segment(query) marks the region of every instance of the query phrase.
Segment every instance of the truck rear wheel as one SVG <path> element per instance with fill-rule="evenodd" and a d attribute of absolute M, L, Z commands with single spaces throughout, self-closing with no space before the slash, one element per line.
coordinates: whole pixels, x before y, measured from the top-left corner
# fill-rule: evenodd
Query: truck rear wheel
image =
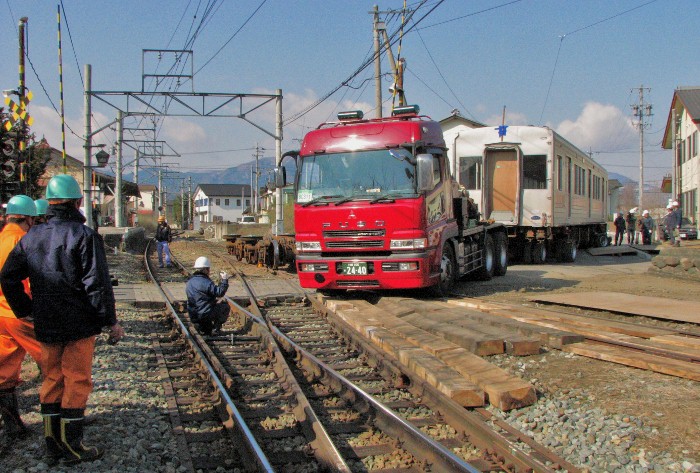
<path fill-rule="evenodd" d="M 494 242 L 492 237 L 489 233 L 484 236 L 484 241 L 482 266 L 476 273 L 477 278 L 481 280 L 490 280 L 494 276 L 495 258 Z"/>
<path fill-rule="evenodd" d="M 494 233 L 494 276 L 501 276 L 506 275 L 508 263 L 508 238 L 505 233 L 501 232 Z"/>
<path fill-rule="evenodd" d="M 535 264 L 544 264 L 546 260 L 547 253 L 546 248 L 544 241 L 533 241 L 532 246 L 532 262 Z"/>
<path fill-rule="evenodd" d="M 457 271 L 456 261 L 454 251 L 450 243 L 446 241 L 443 245 L 442 254 L 440 262 L 440 277 L 438 283 L 430 288 L 431 294 L 437 297 L 446 297 L 453 289 L 455 284 Z"/>
<path fill-rule="evenodd" d="M 559 242 L 558 249 L 558 255 L 559 261 L 564 262 L 574 262 L 576 258 L 577 254 L 577 244 L 572 240 L 563 240 Z"/>

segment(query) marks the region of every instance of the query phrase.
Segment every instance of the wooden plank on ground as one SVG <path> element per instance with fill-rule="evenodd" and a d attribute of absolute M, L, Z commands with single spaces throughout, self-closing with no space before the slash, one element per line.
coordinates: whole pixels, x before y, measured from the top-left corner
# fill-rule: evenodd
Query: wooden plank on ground
<path fill-rule="evenodd" d="M 492 336 L 473 330 L 456 326 L 447 322 L 433 319 L 432 314 L 429 316 L 418 314 L 413 314 L 402 318 L 421 329 L 442 337 L 445 339 L 478 355 L 486 355 L 499 354 L 504 352 L 504 343 L 502 338 Z"/>
<path fill-rule="evenodd" d="M 639 252 L 636 249 L 627 245 L 623 245 L 621 246 L 615 246 L 601 247 L 591 248 L 587 249 L 588 253 L 593 256 L 612 256 L 631 255 L 635 255 Z"/>
<path fill-rule="evenodd" d="M 655 336 L 649 339 L 654 342 L 660 342 L 664 343 L 668 345 L 672 345 L 700 350 L 700 338 L 696 337 L 692 337 L 681 335 L 670 335 L 665 335 Z"/>
<path fill-rule="evenodd" d="M 635 350 L 598 343 L 590 341 L 585 341 L 579 343 L 568 345 L 562 349 L 565 351 L 588 357 L 653 371 L 664 374 L 700 381 L 700 364 L 696 363 L 677 360 L 661 356 L 647 354 Z"/>
<path fill-rule="evenodd" d="M 533 300 L 571 306 L 590 308 L 634 315 L 640 315 L 673 321 L 700 324 L 700 313 L 697 302 L 655 297 L 633 295 L 621 293 L 600 291 L 602 292 L 585 292 L 550 295 L 540 295 L 530 298 Z"/>
<path fill-rule="evenodd" d="M 539 337 L 541 342 L 555 348 L 560 348 L 564 345 L 581 341 L 583 341 L 583 336 L 573 333 L 510 319 L 486 311 L 495 311 L 505 309 L 507 306 L 490 307 L 482 309 L 485 311 L 476 309 L 474 304 L 470 302 L 450 300 L 447 304 L 457 306 L 462 308 L 464 316 L 472 320 L 489 325 L 498 326 L 505 326 L 525 335 Z"/>
<path fill-rule="evenodd" d="M 438 354 L 439 358 L 467 379 L 484 390 L 490 404 L 503 410 L 523 407 L 533 404 L 537 399 L 534 387 L 529 383 L 508 373 L 504 370 L 473 354 L 462 348 L 459 348 L 451 351 Z"/>
<path fill-rule="evenodd" d="M 542 308 L 523 306 L 513 306 L 509 309 L 498 309 L 489 311 L 489 313 L 497 313 L 501 314 L 505 311 L 508 310 L 522 314 L 528 314 L 533 315 L 539 318 L 555 321 L 559 321 L 594 330 L 600 330 L 608 332 L 613 332 L 637 337 L 648 338 L 658 335 L 673 334 L 677 332 L 675 330 L 659 327 L 651 327 L 629 322 L 622 322 L 580 315 L 563 313 L 556 310 Z"/>

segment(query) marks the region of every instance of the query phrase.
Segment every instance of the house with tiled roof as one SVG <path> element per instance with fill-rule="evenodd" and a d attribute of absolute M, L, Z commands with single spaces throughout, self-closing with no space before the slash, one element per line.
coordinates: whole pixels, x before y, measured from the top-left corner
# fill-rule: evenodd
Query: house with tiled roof
<path fill-rule="evenodd" d="M 696 225 L 700 220 L 699 204 L 700 174 L 700 87 L 679 87 L 674 92 L 668 117 L 661 148 L 674 150 L 672 181 L 673 197 L 679 201 L 683 216 L 691 218 Z"/>
<path fill-rule="evenodd" d="M 227 222 L 237 222 L 251 206 L 252 201 L 251 194 L 251 186 L 246 184 L 198 184 L 193 195 L 195 216 L 195 225 L 220 221 Z"/>

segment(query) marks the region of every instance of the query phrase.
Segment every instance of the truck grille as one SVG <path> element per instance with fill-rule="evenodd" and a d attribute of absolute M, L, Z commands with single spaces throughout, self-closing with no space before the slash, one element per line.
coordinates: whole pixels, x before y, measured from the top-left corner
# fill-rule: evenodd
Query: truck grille
<path fill-rule="evenodd" d="M 327 241 L 325 245 L 329 248 L 383 248 L 384 244 L 384 240 L 369 240 L 365 241 L 361 240 L 355 241 Z"/>
<path fill-rule="evenodd" d="M 379 287 L 379 282 L 376 280 L 340 280 L 336 281 L 336 285 L 342 287 Z"/>
<path fill-rule="evenodd" d="M 385 229 L 376 229 L 374 230 L 347 230 L 325 231 L 323 233 L 324 238 L 350 238 L 373 237 L 381 237 L 385 236 Z"/>

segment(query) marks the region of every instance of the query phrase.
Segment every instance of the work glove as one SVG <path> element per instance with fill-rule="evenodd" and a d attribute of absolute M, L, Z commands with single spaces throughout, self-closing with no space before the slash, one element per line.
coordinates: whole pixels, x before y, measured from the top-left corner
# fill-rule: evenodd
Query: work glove
<path fill-rule="evenodd" d="M 222 281 L 225 280 L 227 281 L 229 277 L 228 273 L 225 271 L 221 271 L 220 273 L 220 277 Z"/>

